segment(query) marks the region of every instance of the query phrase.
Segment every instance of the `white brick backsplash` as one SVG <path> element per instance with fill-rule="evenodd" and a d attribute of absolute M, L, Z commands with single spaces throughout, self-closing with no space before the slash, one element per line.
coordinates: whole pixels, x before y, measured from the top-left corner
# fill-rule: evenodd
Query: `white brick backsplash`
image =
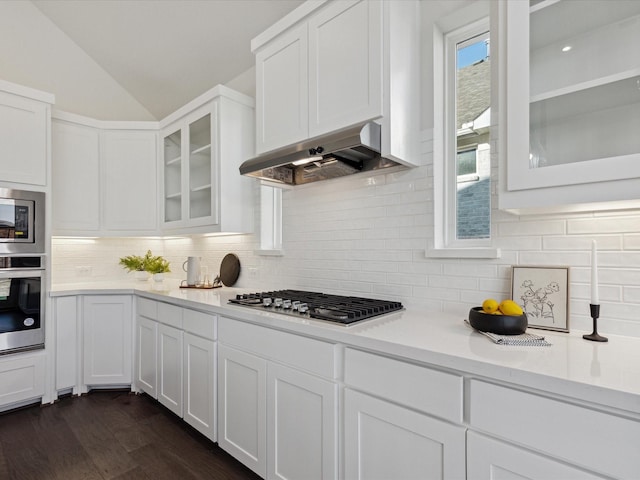
<path fill-rule="evenodd" d="M 465 317 L 469 309 L 489 297 L 503 299 L 510 295 L 511 265 L 567 265 L 571 267 L 571 329 L 591 330 L 591 320 L 588 316 L 590 289 L 591 239 L 598 241 L 600 297 L 602 302 L 602 318 L 598 325 L 601 332 L 640 336 L 640 210 L 610 212 L 520 216 L 492 209 L 493 246 L 501 249 L 501 258 L 484 260 L 425 258 L 425 251 L 433 241 L 434 210 L 432 176 L 432 130 L 427 130 L 422 137 L 423 167 L 347 177 L 285 190 L 283 196 L 283 257 L 258 256 L 259 240 L 258 235 L 154 239 L 142 238 L 54 239 L 52 260 L 54 283 L 74 283 L 88 279 L 77 277 L 76 266 L 92 266 L 92 280 L 131 279 L 118 264 L 119 257 L 131 254 L 144 254 L 148 248 L 171 261 L 170 278 L 183 279 L 182 262 L 190 255 L 201 256 L 212 274 L 217 274 L 223 256 L 231 251 L 239 256 L 242 267 L 237 286 L 245 289 L 297 288 L 338 294 L 381 297 L 401 301 L 407 308 L 425 312 L 425 322 L 433 312 L 448 311 Z M 498 172 L 494 165 L 492 171 L 493 193 L 497 184 Z M 256 198 L 256 218 L 259 219 L 259 202 Z M 248 266 L 255 270 L 255 275 L 248 276 Z M 495 194 L 491 201 L 497 205 Z"/>
<path fill-rule="evenodd" d="M 600 216 L 593 218 L 567 220 L 567 232 L 570 234 L 584 234 L 617 233 L 636 233 L 640 231 L 640 216 L 616 216 L 609 218 Z"/>

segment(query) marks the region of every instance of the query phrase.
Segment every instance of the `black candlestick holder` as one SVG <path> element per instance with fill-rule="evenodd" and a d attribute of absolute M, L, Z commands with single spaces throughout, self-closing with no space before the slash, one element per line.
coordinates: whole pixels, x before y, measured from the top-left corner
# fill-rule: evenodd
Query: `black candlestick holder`
<path fill-rule="evenodd" d="M 591 316 L 593 320 L 593 332 L 587 335 L 587 334 L 583 335 L 583 338 L 587 340 L 599 342 L 608 342 L 608 338 L 602 336 L 598 334 L 597 329 L 597 319 L 599 318 L 600 304 L 590 304 L 590 310 Z"/>

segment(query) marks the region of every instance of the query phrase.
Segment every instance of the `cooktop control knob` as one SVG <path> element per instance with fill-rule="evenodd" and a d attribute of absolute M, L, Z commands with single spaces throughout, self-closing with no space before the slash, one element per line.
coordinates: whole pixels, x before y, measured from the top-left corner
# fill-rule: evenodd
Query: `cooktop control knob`
<path fill-rule="evenodd" d="M 262 303 L 264 307 L 268 307 L 271 306 L 272 302 L 272 299 L 269 297 L 265 297 L 267 298 L 263 298 L 263 302 Z"/>
<path fill-rule="evenodd" d="M 275 298 L 274 303 L 274 307 L 277 308 L 281 308 L 283 304 L 283 299 L 281 298 Z"/>
<path fill-rule="evenodd" d="M 309 309 L 308 305 L 306 303 L 302 303 L 298 305 L 298 312 L 301 313 L 306 313 Z"/>
<path fill-rule="evenodd" d="M 291 307 L 292 311 L 297 311 L 301 302 L 299 301 L 293 301 Z"/>
<path fill-rule="evenodd" d="M 284 300 L 283 301 L 282 308 L 286 309 L 290 309 L 292 305 L 292 304 L 291 300 L 287 299 L 286 299 Z"/>

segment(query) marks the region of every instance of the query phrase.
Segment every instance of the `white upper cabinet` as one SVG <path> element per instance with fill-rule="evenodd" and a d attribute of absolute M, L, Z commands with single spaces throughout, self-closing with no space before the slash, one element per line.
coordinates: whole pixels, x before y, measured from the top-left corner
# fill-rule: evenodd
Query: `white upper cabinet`
<path fill-rule="evenodd" d="M 157 210 L 157 124 L 141 122 L 103 122 L 62 112 L 56 112 L 52 124 L 52 218 L 54 235 L 101 235 L 105 236 L 124 235 L 152 235 L 158 233 Z"/>
<path fill-rule="evenodd" d="M 81 231 L 95 233 L 100 229 L 99 207 L 100 203 L 100 166 L 99 133 L 98 129 L 81 125 L 54 120 L 52 124 L 52 218 L 54 233 Z"/>
<path fill-rule="evenodd" d="M 367 121 L 374 120 L 382 124 L 382 155 L 408 165 L 419 164 L 418 140 L 419 124 L 419 7 L 416 1 L 342 0 L 331 2 L 306 2 L 252 41 L 252 50 L 256 56 L 256 114 L 257 152 L 262 153 Z"/>
<path fill-rule="evenodd" d="M 637 47 L 640 42 L 640 3 L 611 0 L 592 1 L 586 10 L 583 3 L 563 0 L 536 2 L 496 2 L 494 13 L 498 20 L 491 32 L 497 36 L 498 65 L 501 97 L 499 101 L 501 187 L 500 192 L 500 208 L 524 213 L 533 212 L 634 207 L 640 204 L 640 100 L 640 58 Z"/>
<path fill-rule="evenodd" d="M 109 231 L 125 233 L 148 232 L 157 232 L 157 174 L 157 134 L 153 131 L 104 131 L 101 140 L 102 154 L 103 202 L 104 228 Z"/>
<path fill-rule="evenodd" d="M 164 231 L 187 233 L 228 232 L 248 233 L 252 231 L 252 193 L 250 180 L 241 176 L 238 170 L 240 163 L 254 155 L 254 132 L 253 99 L 222 86 L 218 86 L 162 121 L 161 169 L 162 177 L 160 184 L 162 212 L 162 226 Z"/>
<path fill-rule="evenodd" d="M 0 80 L 0 181 L 45 186 L 47 182 L 49 147 L 50 106 L 54 101 L 53 95 L 41 92 Z"/>

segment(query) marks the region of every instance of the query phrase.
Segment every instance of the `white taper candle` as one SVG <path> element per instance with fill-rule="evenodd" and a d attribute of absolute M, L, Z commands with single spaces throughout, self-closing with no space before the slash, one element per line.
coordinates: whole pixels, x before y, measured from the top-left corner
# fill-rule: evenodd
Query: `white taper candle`
<path fill-rule="evenodd" d="M 591 266 L 591 304 L 595 305 L 599 305 L 598 286 L 598 272 L 597 249 L 597 245 L 595 240 L 592 240 Z"/>

